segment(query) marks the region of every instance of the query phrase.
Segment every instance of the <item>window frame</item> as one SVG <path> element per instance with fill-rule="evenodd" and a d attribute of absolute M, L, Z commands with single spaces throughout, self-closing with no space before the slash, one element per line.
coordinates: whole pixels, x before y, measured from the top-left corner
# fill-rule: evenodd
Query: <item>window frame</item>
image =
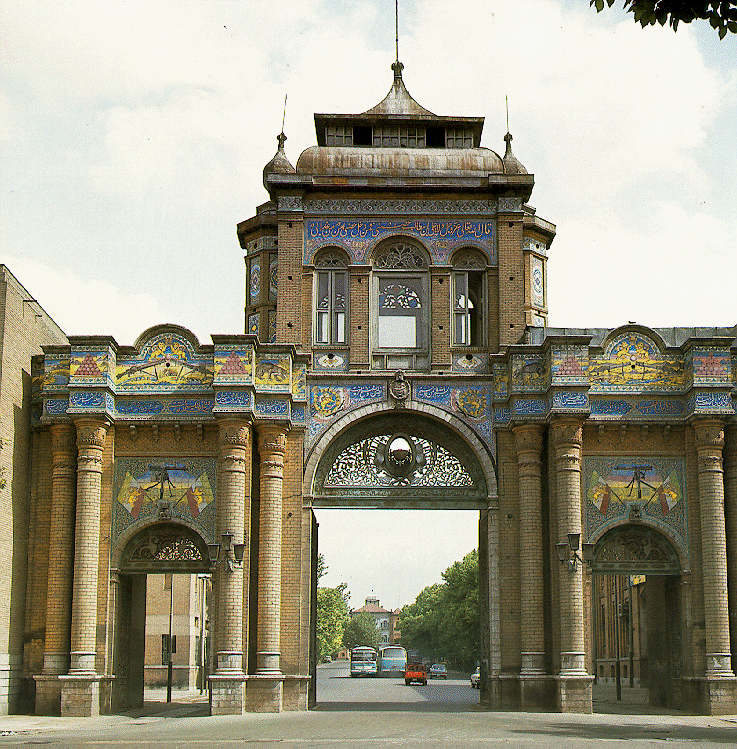
<path fill-rule="evenodd" d="M 458 251 L 453 257 L 450 288 L 450 308 L 451 346 L 459 348 L 480 348 L 486 346 L 487 332 L 488 303 L 486 262 L 480 251 L 473 249 Z M 466 299 L 461 306 L 457 304 L 460 295 Z M 465 288 L 459 293 L 458 287 L 461 280 Z M 459 337 L 459 324 L 464 333 Z"/>
<path fill-rule="evenodd" d="M 322 253 L 316 258 L 313 282 L 313 346 L 347 346 L 349 342 L 349 274 L 347 263 L 341 253 L 328 251 Z M 327 340 L 320 340 L 324 328 L 320 320 L 323 315 L 327 320 Z M 343 285 L 342 300 L 338 299 L 336 288 Z M 323 279 L 325 283 L 325 294 L 321 288 Z M 325 307 L 321 307 L 324 299 L 328 300 Z"/>

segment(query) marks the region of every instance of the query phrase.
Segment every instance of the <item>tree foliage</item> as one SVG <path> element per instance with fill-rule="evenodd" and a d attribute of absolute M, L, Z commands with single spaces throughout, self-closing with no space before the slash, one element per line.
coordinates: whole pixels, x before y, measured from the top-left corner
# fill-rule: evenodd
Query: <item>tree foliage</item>
<path fill-rule="evenodd" d="M 668 23 L 676 31 L 679 23 L 689 23 L 698 19 L 708 20 L 711 26 L 718 32 L 720 39 L 724 38 L 728 32 L 737 33 L 737 3 L 714 0 L 706 2 L 695 0 L 623 0 L 623 8 L 634 15 L 634 20 L 640 23 L 642 27 L 658 23 L 662 26 Z M 590 0 L 590 4 L 599 12 L 606 6 L 611 7 L 616 0 Z"/>
<path fill-rule="evenodd" d="M 365 646 L 378 648 L 380 644 L 380 635 L 376 627 L 376 620 L 369 612 L 358 612 L 351 617 L 350 621 L 346 626 L 343 635 L 343 643 L 347 648 L 351 649 L 358 646 Z"/>
<path fill-rule="evenodd" d="M 336 654 L 341 647 L 345 628 L 349 621 L 348 597 L 347 586 L 344 582 L 334 588 L 317 588 L 317 621 L 316 625 L 317 635 L 318 656 L 321 660 L 324 656 Z"/>
<path fill-rule="evenodd" d="M 402 634 L 402 643 L 406 649 L 418 649 L 423 656 L 448 660 L 460 666 L 470 667 L 478 660 L 480 649 L 478 564 L 478 552 L 474 550 L 441 573 L 444 582 L 427 587 L 420 592 L 415 602 L 402 608 L 399 621 Z"/>

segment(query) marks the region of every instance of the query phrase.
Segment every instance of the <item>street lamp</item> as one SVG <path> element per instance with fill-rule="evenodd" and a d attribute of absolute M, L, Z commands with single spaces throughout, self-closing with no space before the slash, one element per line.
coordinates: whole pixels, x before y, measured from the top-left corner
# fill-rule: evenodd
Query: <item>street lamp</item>
<path fill-rule="evenodd" d="M 589 565 L 593 564 L 594 554 L 594 544 L 588 543 L 580 544 L 580 533 L 568 533 L 568 542 L 563 541 L 556 543 L 559 561 L 563 564 L 568 563 L 568 570 L 572 573 L 576 571 L 579 563 L 583 564 L 585 562 Z M 583 558 L 578 555 L 579 545 L 581 547 Z"/>
<path fill-rule="evenodd" d="M 245 547 L 245 543 L 232 543 L 234 536 L 231 532 L 227 531 L 221 534 L 221 543 L 208 544 L 208 552 L 210 564 L 214 566 L 225 560 L 229 572 L 233 572 L 236 566 L 240 566 L 243 562 Z"/>

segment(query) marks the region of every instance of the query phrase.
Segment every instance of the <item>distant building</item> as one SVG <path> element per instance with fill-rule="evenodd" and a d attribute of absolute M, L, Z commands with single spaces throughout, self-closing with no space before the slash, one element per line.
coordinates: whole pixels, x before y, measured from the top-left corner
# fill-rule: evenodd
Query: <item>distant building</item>
<path fill-rule="evenodd" d="M 380 640 L 381 644 L 395 644 L 398 640 L 399 632 L 395 637 L 396 627 L 396 623 L 398 619 L 398 610 L 392 611 L 386 609 L 380 606 L 380 602 L 378 597 L 370 596 L 365 599 L 365 605 L 350 612 L 352 618 L 355 614 L 362 613 L 367 613 L 374 617 L 376 624 L 376 628 L 380 633 Z"/>

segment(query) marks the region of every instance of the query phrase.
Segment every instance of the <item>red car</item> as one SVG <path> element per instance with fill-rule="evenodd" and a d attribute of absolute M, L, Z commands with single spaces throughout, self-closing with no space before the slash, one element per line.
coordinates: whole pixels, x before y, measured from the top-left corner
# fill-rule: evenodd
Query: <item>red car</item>
<path fill-rule="evenodd" d="M 408 663 L 405 668 L 405 685 L 409 685 L 414 681 L 418 682 L 423 685 L 427 685 L 427 672 L 424 665 L 420 663 Z"/>

